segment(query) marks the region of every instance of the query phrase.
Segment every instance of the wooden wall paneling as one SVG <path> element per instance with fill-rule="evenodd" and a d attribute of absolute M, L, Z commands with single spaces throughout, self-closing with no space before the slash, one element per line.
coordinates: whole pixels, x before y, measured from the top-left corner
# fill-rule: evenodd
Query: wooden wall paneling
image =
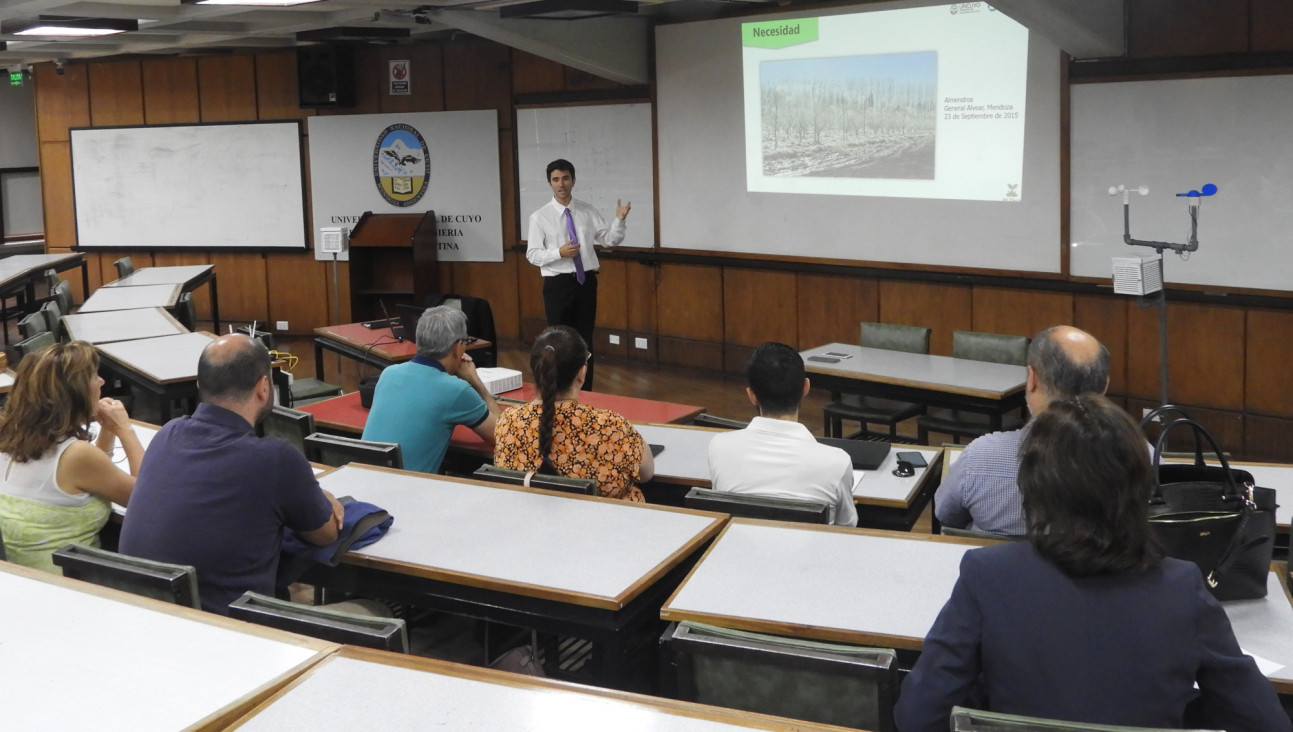
<path fill-rule="evenodd" d="M 1009 288 L 985 287 L 973 287 L 972 292 L 972 316 L 973 330 L 992 333 L 1031 336 L 1045 328 L 1056 325 L 1071 324 L 1073 320 L 1073 295 L 1066 293 L 1043 292 Z"/>
<path fill-rule="evenodd" d="M 720 371 L 723 366 L 723 269 L 715 266 L 671 264 L 662 264 L 659 268 L 656 289 L 657 306 L 658 360 L 664 364 Z"/>
<path fill-rule="evenodd" d="M 524 343 L 530 343 L 546 326 L 546 317 L 544 309 L 542 293 L 542 277 L 538 268 L 528 262 L 523 252 L 516 252 L 515 267 L 518 286 L 519 335 Z"/>
<path fill-rule="evenodd" d="M 659 267 L 655 263 L 626 262 L 625 279 L 627 287 L 627 323 L 630 330 L 639 334 L 654 334 L 658 332 L 657 321 L 657 278 Z"/>
<path fill-rule="evenodd" d="M 878 319 L 879 301 L 879 284 L 874 278 L 798 273 L 797 278 L 797 308 L 799 348 L 806 349 L 833 342 L 854 344 L 859 342 L 859 323 L 874 322 Z"/>
<path fill-rule="evenodd" d="M 439 111 L 445 109 L 444 96 L 444 75 L 442 46 L 438 44 L 422 43 L 423 44 L 382 47 L 377 52 L 380 80 L 378 96 L 380 110 L 385 113 Z M 388 90 L 389 62 L 396 60 L 409 60 L 410 95 L 391 95 Z"/>
<path fill-rule="evenodd" d="M 1238 412 L 1211 409 L 1182 402 L 1177 402 L 1192 418 L 1200 423 L 1217 441 L 1225 452 L 1229 452 L 1237 459 L 1248 459 L 1245 449 L 1245 416 Z M 1192 451 L 1194 447 L 1192 432 L 1183 428 L 1178 428 L 1168 439 L 1168 449 L 1172 451 Z M 1158 399 L 1150 400 L 1127 398 L 1126 410 L 1139 422 L 1147 410 L 1158 406 Z M 1145 430 L 1151 442 L 1156 441 L 1161 427 L 1157 425 L 1151 425 Z"/>
<path fill-rule="evenodd" d="M 40 177 L 45 236 L 48 249 L 69 249 L 77 243 L 71 165 L 70 142 L 65 140 L 39 143 Z"/>
<path fill-rule="evenodd" d="M 314 328 L 330 325 L 331 312 L 328 308 L 330 291 L 332 286 L 332 264 L 314 261 L 312 252 L 299 253 L 268 253 L 265 257 L 266 275 L 268 283 L 268 321 L 265 327 L 277 330 L 277 321 L 287 321 L 289 325 L 288 332 L 298 334 L 311 334 Z"/>
<path fill-rule="evenodd" d="M 57 75 L 53 62 L 33 65 L 35 88 L 34 98 L 37 117 L 37 134 L 41 142 L 69 141 L 69 128 L 90 126 L 90 112 L 87 68 L 85 64 L 65 64 L 63 75 Z"/>
<path fill-rule="evenodd" d="M 559 92 L 565 89 L 564 65 L 520 50 L 512 49 L 511 69 L 513 94 L 525 94 Z"/>
<path fill-rule="evenodd" d="M 211 260 L 216 267 L 219 287 L 219 301 L 222 321 L 235 323 L 257 321 L 261 324 L 269 323 L 268 286 L 267 266 L 265 256 L 259 253 L 212 253 Z M 198 302 L 207 299 L 201 292 L 194 296 Z"/>
<path fill-rule="evenodd" d="M 198 89 L 197 62 L 194 57 L 181 58 L 151 58 L 141 61 L 145 124 L 191 124 L 199 122 L 201 118 Z"/>
<path fill-rule="evenodd" d="M 614 81 L 603 78 L 578 69 L 563 66 L 564 76 L 564 86 L 567 91 L 606 90 L 620 88 L 620 84 Z"/>
<path fill-rule="evenodd" d="M 939 355 L 951 355 L 952 333 L 956 330 L 972 330 L 972 292 L 969 286 L 924 283 L 898 280 L 881 280 L 879 284 L 878 322 L 931 327 L 930 352 Z"/>
<path fill-rule="evenodd" d="M 1249 0 L 1250 18 L 1250 52 L 1257 53 L 1282 52 L 1293 51 L 1293 4 L 1285 0 Z"/>
<path fill-rule="evenodd" d="M 1248 414 L 1244 415 L 1244 430 L 1243 457 L 1248 460 L 1293 463 L 1293 420 Z"/>
<path fill-rule="evenodd" d="M 775 341 L 799 348 L 798 314 L 794 304 L 798 302 L 796 276 L 793 272 L 728 267 L 723 270 L 722 284 L 723 288 L 724 342 L 730 345 L 756 346 L 767 341 Z"/>
<path fill-rule="evenodd" d="M 115 262 L 124 257 L 130 257 L 133 266 L 136 270 L 154 266 L 153 255 L 150 251 L 137 250 L 133 251 L 99 251 L 99 275 L 101 283 L 106 283 L 118 279 Z M 94 274 L 91 272 L 91 280 L 94 281 Z"/>
<path fill-rule="evenodd" d="M 334 319 L 338 323 L 349 323 L 354 321 L 351 309 L 350 268 L 349 262 L 336 262 L 337 289 L 334 300 L 332 264 L 328 264 L 327 279 L 327 307 L 326 312 L 329 324 L 333 324 Z"/>
<path fill-rule="evenodd" d="M 88 65 L 91 121 L 92 126 L 116 126 L 139 125 L 145 122 L 141 69 L 139 61 L 95 62 Z"/>
<path fill-rule="evenodd" d="M 1106 346 L 1110 353 L 1110 382 L 1108 393 L 1113 394 L 1126 394 L 1126 382 L 1128 352 L 1127 335 L 1127 310 L 1132 298 L 1106 296 L 1078 295 L 1073 298 L 1073 325 L 1090 333 Z"/>
<path fill-rule="evenodd" d="M 205 123 L 255 120 L 257 116 L 255 57 L 250 55 L 201 57 L 198 61 L 198 75 L 201 121 Z"/>
<path fill-rule="evenodd" d="M 599 268 L 597 325 L 618 332 L 628 331 L 628 297 L 627 268 L 636 265 L 631 261 L 619 259 L 601 259 Z M 599 347 L 606 344 L 598 344 Z"/>
<path fill-rule="evenodd" d="M 502 229 L 500 237 L 505 252 L 523 242 L 519 234 L 520 226 L 518 215 L 528 224 L 528 217 L 533 212 L 518 212 L 519 199 L 515 144 L 515 134 L 512 122 L 514 115 L 507 114 L 509 124 L 504 128 L 499 128 L 499 160 L 501 221 Z"/>
<path fill-rule="evenodd" d="M 1245 318 L 1243 309 L 1190 303 L 1168 302 L 1169 397 L 1173 403 L 1190 404 L 1211 408 L 1239 411 L 1244 407 L 1245 355 Z M 1159 399 L 1159 341 L 1157 308 L 1139 308 L 1131 305 L 1128 309 L 1128 395 L 1151 400 Z"/>
<path fill-rule="evenodd" d="M 1293 312 L 1251 309 L 1247 311 L 1245 361 L 1244 411 L 1248 413 L 1293 418 L 1293 389 L 1289 381 L 1290 367 L 1293 361 Z"/>
<path fill-rule="evenodd" d="M 1234 54 L 1248 52 L 1249 0 L 1126 0 L 1128 57 L 1135 58 Z"/>
<path fill-rule="evenodd" d="M 82 287 L 82 281 L 79 268 L 60 272 L 58 276 L 71 286 L 73 304 L 81 304 L 87 296 Z M 87 270 L 91 291 L 101 285 L 98 275 L 98 255 L 93 253 L 86 253 Z M 47 248 L 47 253 L 60 255 L 74 253 L 71 249 L 63 248 Z"/>
<path fill-rule="evenodd" d="M 445 91 L 445 110 L 467 110 L 498 109 L 500 129 L 512 129 L 510 52 L 507 46 L 474 38 L 448 42 L 444 45 Z"/>
<path fill-rule="evenodd" d="M 454 262 L 453 283 L 453 293 L 485 298 L 490 304 L 499 338 L 513 338 L 519 331 L 518 285 L 515 262 L 505 258 L 503 263 L 479 262 Z M 504 257 L 515 257 L 514 253 L 509 253 Z"/>
<path fill-rule="evenodd" d="M 373 114 L 381 111 L 380 94 L 387 75 L 387 68 L 381 56 L 382 48 L 364 45 L 356 48 L 354 53 L 355 93 L 355 107 L 341 109 L 318 109 L 318 115 L 351 114 Z"/>
<path fill-rule="evenodd" d="M 299 103 L 299 90 L 295 52 L 290 51 L 255 54 L 255 64 L 257 120 L 303 119 L 314 114 L 314 110 L 300 108 Z"/>

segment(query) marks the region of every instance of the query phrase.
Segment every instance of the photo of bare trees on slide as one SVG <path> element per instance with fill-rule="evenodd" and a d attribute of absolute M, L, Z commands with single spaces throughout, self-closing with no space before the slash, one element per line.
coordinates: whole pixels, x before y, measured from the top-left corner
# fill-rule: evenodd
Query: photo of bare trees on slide
<path fill-rule="evenodd" d="M 768 176 L 909 179 L 935 179 L 937 91 L 937 52 L 908 53 L 793 60 L 764 61 L 760 65 L 763 173 Z"/>

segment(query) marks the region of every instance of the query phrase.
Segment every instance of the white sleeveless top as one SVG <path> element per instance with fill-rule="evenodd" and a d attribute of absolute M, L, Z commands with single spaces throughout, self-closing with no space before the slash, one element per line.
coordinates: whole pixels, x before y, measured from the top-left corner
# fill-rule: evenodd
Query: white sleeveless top
<path fill-rule="evenodd" d="M 66 493 L 57 486 L 56 479 L 57 467 L 64 452 L 77 438 L 69 437 L 49 451 L 39 459 L 23 463 L 13 461 L 8 454 L 0 453 L 0 494 L 34 500 L 49 505 L 72 507 L 82 507 L 95 497 L 88 493 L 72 494 Z"/>

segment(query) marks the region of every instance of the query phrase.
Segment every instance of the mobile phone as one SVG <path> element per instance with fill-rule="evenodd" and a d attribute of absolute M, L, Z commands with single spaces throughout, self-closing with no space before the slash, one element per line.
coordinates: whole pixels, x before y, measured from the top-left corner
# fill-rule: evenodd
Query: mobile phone
<path fill-rule="evenodd" d="M 838 363 L 840 359 L 839 358 L 835 358 L 823 356 L 810 356 L 807 360 L 811 362 L 830 363 Z"/>
<path fill-rule="evenodd" d="M 907 462 L 916 468 L 927 467 L 927 463 L 922 453 L 906 451 L 904 452 L 897 452 L 896 456 L 898 460 Z"/>
<path fill-rule="evenodd" d="M 851 354 L 840 352 L 836 352 L 832 351 L 830 352 L 826 352 L 823 356 L 839 359 L 846 359 L 851 357 Z"/>

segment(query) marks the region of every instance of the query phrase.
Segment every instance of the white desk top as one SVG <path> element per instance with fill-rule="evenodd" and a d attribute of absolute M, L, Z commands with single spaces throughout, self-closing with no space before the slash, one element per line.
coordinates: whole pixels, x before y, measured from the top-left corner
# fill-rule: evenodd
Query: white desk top
<path fill-rule="evenodd" d="M 958 393 L 989 398 L 1001 398 L 1021 390 L 1025 384 L 1027 372 L 1025 367 L 941 356 L 871 348 L 834 343 L 801 352 L 808 372 L 900 385 L 940 392 Z M 823 355 L 828 352 L 844 353 L 849 355 L 836 363 L 821 363 L 808 360 L 811 356 Z"/>
<path fill-rule="evenodd" d="M 693 620 L 748 630 L 918 650 L 958 578 L 960 557 L 977 542 L 897 533 L 800 527 L 737 519 L 731 522 L 660 612 L 665 620 Z M 1281 692 L 1293 691 L 1293 607 L 1275 571 L 1268 578 L 1269 593 L 1266 599 L 1223 603 L 1243 650 L 1283 667 L 1267 674 Z"/>
<path fill-rule="evenodd" d="M 146 308 L 172 307 L 177 303 L 181 286 L 173 284 L 160 284 L 136 287 L 114 288 L 101 287 L 85 300 L 78 312 L 85 313 Z"/>
<path fill-rule="evenodd" d="M 125 366 L 161 384 L 196 379 L 198 362 L 202 351 L 214 338 L 210 333 L 186 333 L 177 335 L 100 344 L 95 348 Z"/>
<path fill-rule="evenodd" d="M 94 344 L 181 334 L 189 332 L 166 311 L 158 307 L 133 310 L 116 310 L 65 315 L 63 321 L 72 339 L 85 341 Z"/>
<path fill-rule="evenodd" d="M 188 265 L 153 267 L 142 268 L 123 278 L 104 284 L 103 287 L 133 287 L 164 284 L 177 285 L 184 285 L 211 270 L 215 265 L 207 264 L 205 265 Z"/>
<path fill-rule="evenodd" d="M 0 567 L 0 656 L 4 679 L 0 695 L 5 730 L 156 730 L 170 732 L 196 725 L 219 727 L 215 719 L 243 709 L 335 648 L 332 644 L 260 628 L 11 565 L 0 562 Z"/>
<path fill-rule="evenodd" d="M 372 729 L 417 732 L 431 728 L 453 730 L 506 730 L 510 732 L 714 732 L 740 729 L 823 730 L 836 728 L 628 693 L 586 687 L 419 658 L 401 657 L 348 647 L 318 665 L 290 687 L 234 727 L 243 731 L 270 730 L 275 732 Z"/>
<path fill-rule="evenodd" d="M 709 488 L 712 484 L 707 456 L 710 439 L 723 430 L 671 425 L 634 425 L 648 443 L 662 445 L 666 448 L 655 459 L 655 480 Z M 940 449 L 905 445 L 896 445 L 879 468 L 873 471 L 855 471 L 856 480 L 853 492 L 855 502 L 862 504 L 884 505 L 905 508 L 926 478 L 927 468 L 917 468 L 914 476 L 902 478 L 891 474 L 897 463 L 896 451 L 916 451 L 924 455 L 927 464 L 932 464 Z"/>
<path fill-rule="evenodd" d="M 397 519 L 383 540 L 348 555 L 347 562 L 385 567 L 409 574 L 594 607 L 619 609 L 693 551 L 721 527 L 724 515 L 494 486 L 411 473 L 347 466 L 321 477 L 320 484 L 335 495 L 348 495 L 383 507 Z"/>
<path fill-rule="evenodd" d="M 7 284 L 9 280 L 26 275 L 36 270 L 42 271 L 57 263 L 71 259 L 83 259 L 85 255 L 78 253 L 63 253 L 59 254 L 17 254 L 0 259 L 0 283 Z"/>

